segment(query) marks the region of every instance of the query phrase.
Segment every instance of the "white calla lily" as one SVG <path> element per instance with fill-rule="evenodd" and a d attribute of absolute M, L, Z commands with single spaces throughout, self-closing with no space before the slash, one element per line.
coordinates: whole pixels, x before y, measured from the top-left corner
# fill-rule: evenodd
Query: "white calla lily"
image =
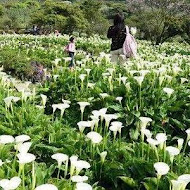
<path fill-rule="evenodd" d="M 91 131 L 93 132 L 89 132 L 87 135 L 87 139 L 88 137 L 92 142 L 94 144 L 99 144 L 102 140 L 103 138 L 99 133 L 95 132 Z"/>
<path fill-rule="evenodd" d="M 58 189 L 55 185 L 49 184 L 45 184 L 41 185 L 35 188 L 35 190 L 58 190 Z"/>
<path fill-rule="evenodd" d="M 92 186 L 86 183 L 77 183 L 76 186 L 76 190 L 92 190 Z"/>
<path fill-rule="evenodd" d="M 21 182 L 21 179 L 18 177 L 12 177 L 14 178 L 9 179 L 11 180 L 5 179 L 0 180 L 0 185 L 3 189 L 4 190 L 14 190 L 18 188 Z"/>
<path fill-rule="evenodd" d="M 168 97 L 170 98 L 174 91 L 173 89 L 169 88 L 163 88 L 163 90 L 166 94 L 167 92 Z"/>
<path fill-rule="evenodd" d="M 156 171 L 158 176 L 166 175 L 169 171 L 170 169 L 168 165 L 169 164 L 167 164 L 163 162 L 158 162 L 154 164 L 154 167 Z"/>

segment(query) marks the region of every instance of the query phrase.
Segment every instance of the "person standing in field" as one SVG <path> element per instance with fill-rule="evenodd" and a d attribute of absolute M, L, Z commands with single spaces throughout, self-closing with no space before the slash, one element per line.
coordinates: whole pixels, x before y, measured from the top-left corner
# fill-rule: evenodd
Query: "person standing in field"
<path fill-rule="evenodd" d="M 113 25 L 109 27 L 107 34 L 107 37 L 112 39 L 111 50 L 111 62 L 112 62 L 116 63 L 120 61 L 120 62 L 124 62 L 125 59 L 124 58 L 125 56 L 123 52 L 123 45 L 125 41 L 126 37 L 126 27 L 124 21 L 124 16 L 120 14 L 116 14 L 114 18 Z"/>
<path fill-rule="evenodd" d="M 71 63 L 70 61 L 69 67 L 72 71 L 73 70 L 75 65 L 74 62 L 74 57 L 76 49 L 75 46 L 74 37 L 72 37 L 68 40 L 70 41 L 68 45 L 65 47 L 67 48 L 65 48 L 71 58 Z"/>

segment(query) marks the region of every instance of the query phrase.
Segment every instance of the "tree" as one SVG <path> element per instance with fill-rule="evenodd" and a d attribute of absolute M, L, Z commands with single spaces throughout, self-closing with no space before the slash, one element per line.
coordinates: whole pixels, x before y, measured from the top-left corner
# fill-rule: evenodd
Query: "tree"
<path fill-rule="evenodd" d="M 3 7 L 4 6 L 0 5 L 0 16 L 4 15 L 3 14 Z"/>
<path fill-rule="evenodd" d="M 1 6 L 3 7 L 3 15 L 0 19 L 1 24 L 1 28 L 8 29 L 12 29 L 16 31 L 22 28 L 24 29 L 25 28 L 29 25 L 31 17 L 31 13 L 38 7 L 39 7 L 39 3 L 36 1 L 27 0 L 23 1 L 11 0 L 6 0 L 8 1 L 3 1 Z"/>
<path fill-rule="evenodd" d="M 38 11 L 33 14 L 32 19 L 32 24 L 36 24 L 42 27 L 44 27 L 48 29 L 57 29 L 65 33 L 71 33 L 74 31 L 83 31 L 85 30 L 87 26 L 87 22 L 85 18 L 84 17 L 83 12 L 81 11 L 79 6 L 75 4 L 71 4 L 63 2 L 56 2 L 49 0 L 43 3 Z"/>
<path fill-rule="evenodd" d="M 86 0 L 80 4 L 80 7 L 83 12 L 84 16 L 86 19 L 88 23 L 88 27 L 86 31 L 89 34 L 97 33 L 101 34 L 105 34 L 109 25 L 109 23 L 107 19 L 105 17 L 101 11 L 102 5 L 102 3 L 98 1 L 92 0 Z"/>
<path fill-rule="evenodd" d="M 144 32 L 146 39 L 152 40 L 153 41 L 157 44 L 162 43 L 169 38 L 178 34 L 182 36 L 185 31 L 181 29 L 184 28 L 185 20 L 190 18 L 189 17 L 190 11 L 190 6 L 189 2 L 184 0 L 181 1 L 175 0 L 126 0 L 128 10 L 132 13 L 133 13 L 133 15 L 128 21 L 132 23 L 138 27 L 142 32 Z"/>

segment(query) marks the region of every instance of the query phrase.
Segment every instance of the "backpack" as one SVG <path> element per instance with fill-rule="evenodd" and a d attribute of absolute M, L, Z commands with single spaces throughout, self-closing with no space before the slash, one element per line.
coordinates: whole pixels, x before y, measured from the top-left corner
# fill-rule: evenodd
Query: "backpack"
<path fill-rule="evenodd" d="M 125 40 L 123 44 L 123 52 L 125 56 L 129 58 L 130 57 L 136 57 L 137 53 L 137 43 L 134 37 L 130 34 L 129 29 L 128 25 L 127 27 L 126 25 L 126 36 Z"/>

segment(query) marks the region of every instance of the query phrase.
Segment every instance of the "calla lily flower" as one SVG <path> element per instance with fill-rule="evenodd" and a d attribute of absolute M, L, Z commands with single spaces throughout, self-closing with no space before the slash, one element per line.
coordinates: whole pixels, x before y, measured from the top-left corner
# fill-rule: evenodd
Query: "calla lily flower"
<path fill-rule="evenodd" d="M 147 141 L 152 147 L 157 147 L 155 146 L 159 144 L 159 142 L 157 140 L 150 138 L 148 138 Z"/>
<path fill-rule="evenodd" d="M 99 115 L 98 117 L 93 115 L 89 117 L 92 119 L 91 124 L 92 124 L 92 121 L 93 121 L 95 126 L 98 127 L 99 119 Z M 92 129 L 92 125 L 91 126 L 91 130 Z"/>
<path fill-rule="evenodd" d="M 102 121 L 107 111 L 107 108 L 103 108 L 99 110 L 99 114 L 101 117 L 101 119 Z"/>
<path fill-rule="evenodd" d="M 128 71 L 131 76 L 132 76 L 136 73 L 138 73 L 138 71 L 136 70 L 130 70 Z"/>
<path fill-rule="evenodd" d="M 80 74 L 79 77 L 82 82 L 83 82 L 86 76 L 86 74 Z"/>
<path fill-rule="evenodd" d="M 116 119 L 119 117 L 115 114 L 106 114 L 104 115 L 105 123 L 106 127 L 108 127 L 111 121 L 111 120 Z"/>
<path fill-rule="evenodd" d="M 184 174 L 180 176 L 179 176 L 177 180 L 184 183 L 184 184 L 183 188 L 185 188 L 181 190 L 185 190 L 186 186 L 190 183 L 190 174 Z"/>
<path fill-rule="evenodd" d="M 58 163 L 59 168 L 63 162 L 68 161 L 69 157 L 65 154 L 59 153 L 57 153 L 51 156 L 53 158 L 51 159 L 55 159 Z"/>
<path fill-rule="evenodd" d="M 167 135 L 164 133 L 158 133 L 156 136 L 156 138 L 160 145 L 160 147 L 162 150 L 164 146 L 164 142 L 165 143 L 167 139 Z"/>
<path fill-rule="evenodd" d="M 75 168 L 75 163 L 78 159 L 78 157 L 73 155 L 73 156 L 70 157 L 70 164 L 71 162 L 70 171 L 70 176 L 72 177 L 74 173 L 74 171 L 76 167 Z"/>
<path fill-rule="evenodd" d="M 71 181 L 74 182 L 79 183 L 84 182 L 88 180 L 88 177 L 86 176 L 81 176 L 77 175 L 79 176 L 73 176 L 71 177 Z"/>
<path fill-rule="evenodd" d="M 45 184 L 41 185 L 35 188 L 35 190 L 57 190 L 59 189 L 55 186 L 51 184 Z"/>
<path fill-rule="evenodd" d="M 42 99 L 42 104 L 45 109 L 46 102 L 47 100 L 47 96 L 42 94 L 40 95 Z"/>
<path fill-rule="evenodd" d="M 124 85 L 126 84 L 127 77 L 124 76 L 120 78 Z"/>
<path fill-rule="evenodd" d="M 139 118 L 141 122 L 140 124 L 141 128 L 141 129 L 145 129 L 148 123 L 153 121 L 152 120 L 152 119 L 148 117 L 141 117 Z"/>
<path fill-rule="evenodd" d="M 15 103 L 19 101 L 21 98 L 19 97 L 12 96 L 13 103 L 14 101 Z"/>
<path fill-rule="evenodd" d="M 56 81 L 59 76 L 60 75 L 53 75 L 54 82 L 55 81 Z"/>
<path fill-rule="evenodd" d="M 109 96 L 107 93 L 100 93 L 100 96 L 104 99 Z"/>
<path fill-rule="evenodd" d="M 181 78 L 181 84 L 186 83 L 184 82 L 188 82 L 188 79 L 186 78 Z"/>
<path fill-rule="evenodd" d="M 15 142 L 18 143 L 22 143 L 31 139 L 28 135 L 20 135 L 15 137 Z"/>
<path fill-rule="evenodd" d="M 144 77 L 142 76 L 137 76 L 133 78 L 138 82 L 136 83 L 140 84 L 138 85 L 141 86 L 144 79 Z"/>
<path fill-rule="evenodd" d="M 119 101 L 120 105 L 121 103 L 121 102 L 123 98 L 124 97 L 116 97 L 116 100 Z"/>
<path fill-rule="evenodd" d="M 164 88 L 163 90 L 166 94 L 167 92 L 168 97 L 170 98 L 174 91 L 173 89 L 169 88 Z"/>
<path fill-rule="evenodd" d="M 187 136 L 187 140 L 190 140 L 190 128 L 186 130 Z"/>
<path fill-rule="evenodd" d="M 166 163 L 162 162 L 158 162 L 154 164 L 154 167 L 156 171 L 158 176 L 166 175 L 169 171 L 170 169 L 168 165 Z"/>
<path fill-rule="evenodd" d="M 12 97 L 8 97 L 4 99 L 4 101 L 7 107 L 9 108 L 11 105 L 12 101 Z"/>
<path fill-rule="evenodd" d="M 152 133 L 149 131 L 151 130 L 145 129 L 142 128 L 141 130 L 141 134 L 142 132 L 147 138 L 148 139 L 152 137 Z"/>
<path fill-rule="evenodd" d="M 77 160 L 79 161 L 74 161 L 73 164 L 75 166 L 76 170 L 76 175 L 78 175 L 82 169 L 86 169 L 90 168 L 90 164 L 88 162 L 81 160 Z"/>
<path fill-rule="evenodd" d="M 26 142 L 24 143 L 20 143 L 16 145 L 15 145 L 17 150 L 22 154 L 24 154 L 28 153 L 29 150 L 32 144 L 31 142 Z"/>
<path fill-rule="evenodd" d="M 121 135 L 121 129 L 124 127 L 121 122 L 115 121 L 113 123 L 112 121 L 110 128 L 109 127 L 110 131 L 113 131 L 114 135 L 114 140 L 116 137 L 118 131 Z"/>
<path fill-rule="evenodd" d="M 92 83 L 88 82 L 87 87 L 91 88 L 92 90 L 94 88 L 95 84 L 96 83 Z"/>
<path fill-rule="evenodd" d="M 172 164 L 173 162 L 174 156 L 178 155 L 180 152 L 180 150 L 178 148 L 170 146 L 168 146 L 167 148 L 166 146 L 166 151 L 168 151 L 170 156 L 170 160 Z"/>
<path fill-rule="evenodd" d="M 37 108 L 41 110 L 45 108 L 44 107 L 39 105 L 36 105 L 36 109 Z"/>
<path fill-rule="evenodd" d="M 3 189 L 4 190 L 14 190 L 18 188 L 21 182 L 21 179 L 18 177 L 12 177 L 14 178 L 9 179 L 11 180 L 5 179 L 0 180 L 0 185 Z"/>
<path fill-rule="evenodd" d="M 87 138 L 89 138 L 92 142 L 94 144 L 99 144 L 102 140 L 103 139 L 101 135 L 99 133 L 95 132 L 90 132 L 87 134 Z"/>
<path fill-rule="evenodd" d="M 86 74 L 89 75 L 91 70 L 92 69 L 86 69 L 84 70 L 88 73 Z"/>
<path fill-rule="evenodd" d="M 62 102 L 66 104 L 71 104 L 71 101 L 62 99 Z"/>
<path fill-rule="evenodd" d="M 100 114 L 101 113 L 97 110 L 93 110 L 92 113 L 94 117 L 99 118 Z"/>
<path fill-rule="evenodd" d="M 77 123 L 77 124 L 79 128 L 79 130 L 82 134 L 84 130 L 86 127 L 91 127 L 91 121 L 81 121 Z"/>
<path fill-rule="evenodd" d="M 78 102 L 78 103 L 80 106 L 80 108 L 82 116 L 83 116 L 84 111 L 85 107 L 90 105 L 90 103 L 88 102 Z"/>
<path fill-rule="evenodd" d="M 21 164 L 25 164 L 33 162 L 36 158 L 36 156 L 30 153 L 23 153 L 25 154 L 19 153 L 17 156 L 19 160 L 17 161 Z"/>
<path fill-rule="evenodd" d="M 91 124 L 91 127 L 90 125 L 91 129 L 92 132 L 96 123 L 96 120 L 92 120 L 88 122 L 92 123 Z"/>
<path fill-rule="evenodd" d="M 122 126 L 122 123 L 118 121 L 114 121 L 110 123 L 112 124 L 110 125 L 117 126 Z"/>
<path fill-rule="evenodd" d="M 92 186 L 86 183 L 77 183 L 76 186 L 76 190 L 92 190 Z"/>
<path fill-rule="evenodd" d="M 4 144 L 13 143 L 15 139 L 14 138 L 13 136 L 9 135 L 1 135 L 0 138 L 0 144 Z"/>
<path fill-rule="evenodd" d="M 167 148 L 166 146 L 166 151 L 168 151 L 170 155 L 171 156 L 175 156 L 179 154 L 180 153 L 178 148 L 170 146 L 168 146 Z"/>
<path fill-rule="evenodd" d="M 141 76 L 145 77 L 146 73 L 147 74 L 151 72 L 148 70 L 140 70 L 139 72 Z"/>
<path fill-rule="evenodd" d="M 172 188 L 172 190 L 186 190 L 184 189 L 185 183 L 183 181 L 173 180 L 171 180 Z"/>
<path fill-rule="evenodd" d="M 69 104 L 65 103 L 63 104 L 57 104 L 57 109 L 60 109 L 61 111 L 61 116 L 62 118 L 65 111 L 65 109 L 69 108 L 71 106 Z"/>
<path fill-rule="evenodd" d="M 182 146 L 183 148 L 184 139 L 181 138 L 177 140 L 178 144 L 178 148 L 181 152 Z"/>
<path fill-rule="evenodd" d="M 53 62 L 55 65 L 57 67 L 59 63 L 61 60 L 62 59 L 58 58 L 53 61 Z"/>
<path fill-rule="evenodd" d="M 54 114 L 58 107 L 58 104 L 53 104 L 52 106 L 53 110 L 53 114 Z"/>
<path fill-rule="evenodd" d="M 67 57 L 63 58 L 65 62 L 67 62 L 71 61 L 71 57 Z"/>
<path fill-rule="evenodd" d="M 107 155 L 107 151 L 105 151 L 101 153 L 100 154 L 102 165 L 105 161 L 105 159 Z"/>
<path fill-rule="evenodd" d="M 125 85 L 126 88 L 128 92 L 131 90 L 130 82 L 127 82 Z"/>
<path fill-rule="evenodd" d="M 34 95 L 30 92 L 26 92 L 24 91 L 22 95 L 22 99 L 26 102 L 28 97 L 31 99 L 33 96 Z"/>
<path fill-rule="evenodd" d="M 104 78 L 110 76 L 110 73 L 102 73 L 102 75 Z"/>

